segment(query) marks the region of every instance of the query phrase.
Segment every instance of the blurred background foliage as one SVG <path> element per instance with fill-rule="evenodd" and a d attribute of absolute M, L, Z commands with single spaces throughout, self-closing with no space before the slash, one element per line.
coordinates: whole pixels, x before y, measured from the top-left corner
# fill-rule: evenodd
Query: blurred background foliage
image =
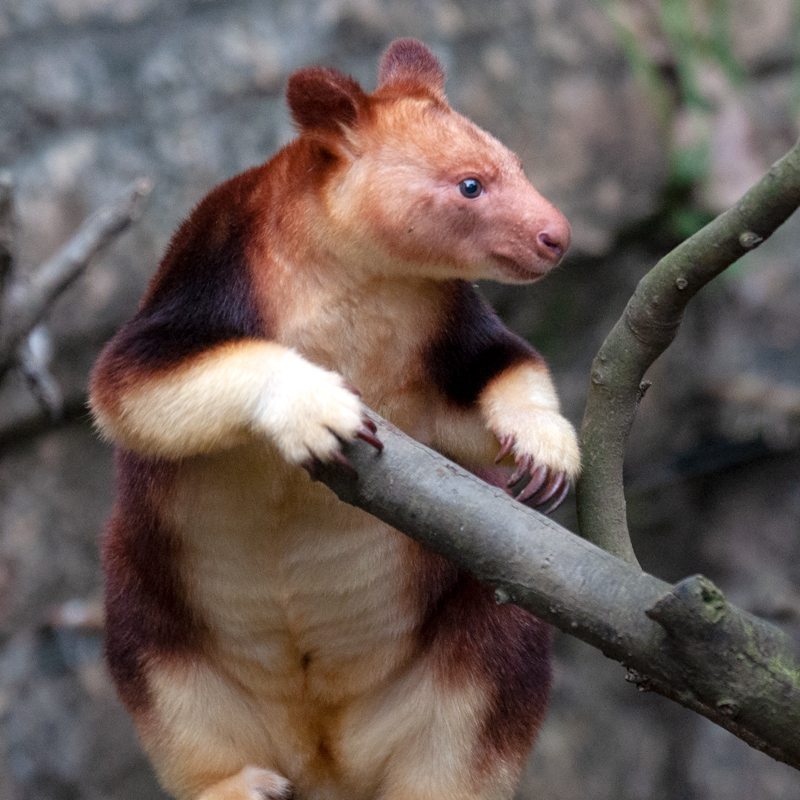
<path fill-rule="evenodd" d="M 731 2 L 723 0 L 600 0 L 614 27 L 615 33 L 634 74 L 646 90 L 664 128 L 673 132 L 669 147 L 668 167 L 659 221 L 667 232 L 682 240 L 697 231 L 721 210 L 719 203 L 709 202 L 702 195 L 711 170 L 712 129 L 721 94 L 742 95 L 752 79 L 736 52 L 732 35 Z M 793 88 L 790 101 L 791 111 L 796 114 L 800 108 L 800 67 L 796 58 L 800 51 L 800 3 L 794 2 L 791 25 L 797 44 L 791 69 Z"/>

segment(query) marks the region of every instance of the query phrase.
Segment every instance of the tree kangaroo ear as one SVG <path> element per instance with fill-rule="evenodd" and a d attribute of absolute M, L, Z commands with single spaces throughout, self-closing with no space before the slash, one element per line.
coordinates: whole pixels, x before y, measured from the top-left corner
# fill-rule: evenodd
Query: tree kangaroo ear
<path fill-rule="evenodd" d="M 287 89 L 287 100 L 293 118 L 302 130 L 322 130 L 341 133 L 343 127 L 353 128 L 359 115 L 366 106 L 367 96 L 355 80 L 332 68 L 308 67 L 300 70 L 290 76 Z"/>
<path fill-rule="evenodd" d="M 428 89 L 439 95 L 444 95 L 445 74 L 441 64 L 426 45 L 413 38 L 397 39 L 390 45 L 381 59 L 379 70 L 379 86 L 399 82 L 406 82 L 419 85 Z"/>

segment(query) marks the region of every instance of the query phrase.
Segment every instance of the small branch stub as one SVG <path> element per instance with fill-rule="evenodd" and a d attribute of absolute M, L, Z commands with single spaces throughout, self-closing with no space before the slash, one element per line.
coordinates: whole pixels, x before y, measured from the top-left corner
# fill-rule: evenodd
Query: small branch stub
<path fill-rule="evenodd" d="M 657 622 L 671 635 L 682 638 L 693 631 L 697 633 L 702 628 L 715 625 L 723 619 L 726 613 L 727 605 L 723 594 L 709 579 L 701 575 L 695 575 L 687 578 L 676 584 L 671 591 L 645 612 L 647 616 Z"/>
<path fill-rule="evenodd" d="M 739 242 L 742 247 L 748 250 L 757 246 L 764 241 L 763 237 L 751 231 L 746 231 L 739 236 Z"/>
<path fill-rule="evenodd" d="M 730 722 L 729 729 L 753 745 L 776 757 L 775 739 L 769 745 L 770 731 L 783 726 L 781 749 L 800 748 L 800 687 L 798 683 L 798 648 L 786 633 L 774 626 L 761 625 L 758 619 L 729 605 L 720 590 L 704 576 L 696 575 L 683 580 L 644 613 L 663 627 L 669 636 L 663 645 L 678 654 L 692 678 L 696 699 L 715 711 L 709 717 L 724 725 L 726 720 Z M 756 735 L 755 724 L 762 726 Z M 769 709 L 766 697 L 772 697 Z"/>

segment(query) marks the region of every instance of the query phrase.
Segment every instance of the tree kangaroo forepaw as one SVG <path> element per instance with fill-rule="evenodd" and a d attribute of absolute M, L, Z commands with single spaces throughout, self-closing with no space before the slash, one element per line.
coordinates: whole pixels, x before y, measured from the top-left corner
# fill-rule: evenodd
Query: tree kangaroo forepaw
<path fill-rule="evenodd" d="M 518 501 L 548 514 L 560 506 L 569 491 L 571 485 L 570 472 L 561 466 L 549 465 L 520 449 L 518 439 L 512 434 L 497 436 L 501 446 L 495 460 L 497 464 L 513 451 L 516 467 L 506 484 Z"/>
<path fill-rule="evenodd" d="M 563 502 L 569 490 L 571 483 L 565 472 L 551 469 L 543 465 L 537 465 L 531 456 L 527 455 L 516 460 L 517 467 L 509 479 L 507 485 L 513 494 L 516 488 L 516 499 L 531 507 L 539 509 L 543 514 L 549 514 Z"/>
<path fill-rule="evenodd" d="M 373 421 L 365 417 L 362 427 L 355 433 L 354 438 L 360 439 L 366 442 L 380 453 L 384 448 L 382 441 L 375 436 L 377 427 Z M 328 452 L 327 462 L 337 464 L 350 478 L 354 479 L 358 478 L 358 473 L 346 456 L 339 449 Z M 319 480 L 324 467 L 324 461 L 315 454 L 300 463 L 302 467 L 307 470 L 314 481 Z M 341 443 L 342 439 L 337 438 Z"/>

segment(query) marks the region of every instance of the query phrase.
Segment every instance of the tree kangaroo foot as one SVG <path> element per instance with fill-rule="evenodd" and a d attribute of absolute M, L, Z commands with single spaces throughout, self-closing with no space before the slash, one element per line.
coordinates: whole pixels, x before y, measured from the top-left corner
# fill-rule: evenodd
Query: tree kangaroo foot
<path fill-rule="evenodd" d="M 196 800 L 291 800 L 293 792 L 290 782 L 273 771 L 248 766 L 235 775 L 217 783 L 206 789 Z"/>

